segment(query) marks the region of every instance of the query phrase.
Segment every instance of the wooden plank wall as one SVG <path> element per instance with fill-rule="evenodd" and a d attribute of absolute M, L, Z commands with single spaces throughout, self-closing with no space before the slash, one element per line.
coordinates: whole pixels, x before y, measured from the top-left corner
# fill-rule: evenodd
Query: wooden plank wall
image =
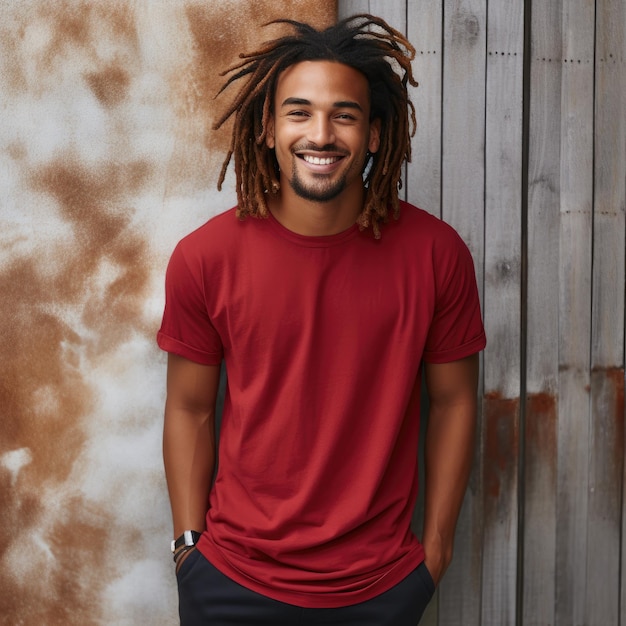
<path fill-rule="evenodd" d="M 624 450 L 624 387 L 626 144 L 626 3 L 622 0 L 339 0 L 339 18 L 364 11 L 380 15 L 408 36 L 417 49 L 414 69 L 421 86 L 412 93 L 418 116 L 413 162 L 407 167 L 405 197 L 454 225 L 469 245 L 475 259 L 489 343 L 482 362 L 481 416 L 476 461 L 457 534 L 455 560 L 422 622 L 424 626 L 593 625 L 626 625 L 626 514 Z M 416 530 L 420 528 L 418 504 Z"/>

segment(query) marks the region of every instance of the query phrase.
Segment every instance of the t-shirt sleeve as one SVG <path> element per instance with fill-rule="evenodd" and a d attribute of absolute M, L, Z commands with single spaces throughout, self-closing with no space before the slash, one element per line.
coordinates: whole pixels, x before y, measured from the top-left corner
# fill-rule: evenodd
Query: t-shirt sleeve
<path fill-rule="evenodd" d="M 433 264 L 435 272 L 436 300 L 434 313 L 426 343 L 423 358 L 427 363 L 444 363 L 464 358 L 484 349 L 486 341 L 482 320 L 477 286 L 473 261 L 468 248 L 455 231 L 450 229 L 447 236 L 434 248 Z"/>
<path fill-rule="evenodd" d="M 157 342 L 160 348 L 168 352 L 174 353 L 195 362 L 206 365 L 219 365 L 223 357 L 222 342 L 210 319 L 207 309 L 202 269 L 199 260 L 187 258 L 183 247 L 180 243 L 173 252 L 168 265 L 165 282 L 165 307 L 161 327 L 157 335 Z"/>

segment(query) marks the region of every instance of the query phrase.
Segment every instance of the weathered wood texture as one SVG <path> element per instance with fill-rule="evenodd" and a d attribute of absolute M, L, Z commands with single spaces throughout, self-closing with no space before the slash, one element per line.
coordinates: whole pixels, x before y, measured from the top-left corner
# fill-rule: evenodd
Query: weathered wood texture
<path fill-rule="evenodd" d="M 518 539 L 518 487 L 521 378 L 521 318 L 522 200 L 521 189 L 523 166 L 522 155 L 523 89 L 524 11 L 523 2 L 489 3 L 487 41 L 485 183 L 485 279 L 484 314 L 485 326 L 489 329 L 490 341 L 484 357 L 484 443 L 482 456 L 484 465 L 484 526 L 481 624 L 496 626 L 515 623 L 516 610 Z"/>
<path fill-rule="evenodd" d="M 485 89 L 486 3 L 481 0 L 448 0 L 443 3 L 442 125 L 441 216 L 455 227 L 470 247 L 475 261 L 479 287 L 482 293 L 483 278 L 485 170 L 484 152 L 485 142 Z M 479 624 L 480 610 L 481 576 L 480 563 L 483 520 L 482 459 L 477 455 L 474 471 L 458 524 L 458 533 L 464 540 L 457 541 L 458 557 L 449 571 L 450 577 L 441 585 L 439 597 L 439 615 L 441 624 L 465 623 L 469 625 Z M 484 422 L 479 425 L 479 441 L 484 441 Z"/>
<path fill-rule="evenodd" d="M 526 102 L 529 130 L 527 208 L 527 285 L 525 342 L 527 347 L 525 376 L 526 394 L 524 472 L 523 476 L 524 516 L 522 520 L 523 570 L 526 574 L 523 581 L 522 614 L 524 624 L 555 624 L 556 578 L 557 494 L 558 389 L 559 371 L 558 357 L 559 313 L 558 291 L 559 277 L 559 222 L 560 148 L 561 68 L 561 1 L 556 1 L 532 6 L 531 37 L 529 60 L 531 95 Z"/>
<path fill-rule="evenodd" d="M 625 247 L 624 243 L 626 190 L 626 70 L 626 4 L 622 1 L 599 0 L 596 5 L 595 60 L 596 95 L 595 100 L 593 250 L 591 344 L 591 424 L 589 444 L 590 456 L 587 563 L 587 583 L 584 619 L 590 625 L 626 623 L 624 602 L 621 603 L 622 618 L 620 623 L 620 572 L 622 576 L 621 590 L 624 586 L 619 547 L 622 536 L 622 499 L 624 459 L 624 353 Z"/>
<path fill-rule="evenodd" d="M 412 162 L 406 170 L 406 199 L 450 222 L 466 240 L 475 259 L 489 343 L 484 355 L 481 418 L 476 464 L 457 530 L 455 558 L 422 625 L 626 625 L 626 512 L 624 452 L 624 356 L 626 236 L 626 6 L 623 0 L 438 0 L 338 1 L 340 17 L 363 11 L 379 14 L 407 35 L 417 49 L 413 67 L 420 87 L 411 91 L 418 119 Z"/>

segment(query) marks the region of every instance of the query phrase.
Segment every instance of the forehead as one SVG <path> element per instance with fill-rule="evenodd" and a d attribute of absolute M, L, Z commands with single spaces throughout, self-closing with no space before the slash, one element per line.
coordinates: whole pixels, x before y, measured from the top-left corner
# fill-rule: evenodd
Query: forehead
<path fill-rule="evenodd" d="M 365 76 L 357 70 L 347 65 L 338 62 L 328 61 L 303 61 L 288 67 L 278 77 L 275 95 L 276 106 L 280 107 L 286 98 L 298 98 L 310 101 L 312 104 L 345 101 L 357 102 L 364 109 L 369 108 L 369 85 Z"/>

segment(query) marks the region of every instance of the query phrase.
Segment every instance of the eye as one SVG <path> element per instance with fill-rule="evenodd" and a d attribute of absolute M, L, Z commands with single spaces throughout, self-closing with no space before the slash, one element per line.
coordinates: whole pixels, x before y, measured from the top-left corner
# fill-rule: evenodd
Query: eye
<path fill-rule="evenodd" d="M 352 114 L 350 113 L 345 112 L 341 112 L 336 115 L 335 118 L 340 121 L 346 121 L 351 122 L 356 121 L 357 118 Z"/>
<path fill-rule="evenodd" d="M 293 110 L 295 111 L 290 111 L 286 113 L 287 117 L 302 118 L 308 117 L 309 116 L 308 112 L 307 112 L 303 110 Z"/>

